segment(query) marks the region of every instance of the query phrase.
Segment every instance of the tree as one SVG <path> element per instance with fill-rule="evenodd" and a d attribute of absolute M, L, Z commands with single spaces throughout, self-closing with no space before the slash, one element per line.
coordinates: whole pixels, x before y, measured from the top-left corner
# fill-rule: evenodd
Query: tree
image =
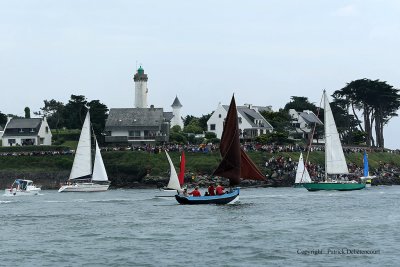
<path fill-rule="evenodd" d="M 290 122 L 291 120 L 288 110 L 281 109 L 277 112 L 271 111 L 262 111 L 261 114 L 274 128 L 275 131 L 282 132 L 288 132 L 288 131 L 293 129 L 293 127 Z"/>
<path fill-rule="evenodd" d="M 31 118 L 30 112 L 30 108 L 29 107 L 25 107 L 24 111 L 25 113 L 25 118 Z"/>
<path fill-rule="evenodd" d="M 171 127 L 171 132 L 178 133 L 182 132 L 182 130 L 180 126 L 178 125 L 173 125 L 175 126 Z"/>
<path fill-rule="evenodd" d="M 102 134 L 104 130 L 106 121 L 108 117 L 108 112 L 109 110 L 107 106 L 99 101 L 100 100 L 92 100 L 86 105 L 89 107 L 92 126 L 93 130 L 100 142 L 104 142 Z"/>
<path fill-rule="evenodd" d="M 312 103 L 310 103 L 307 97 L 291 96 L 291 101 L 285 105 L 284 109 L 285 111 L 289 111 L 289 109 L 293 109 L 297 111 L 300 111 L 309 110 L 317 114 L 318 108 L 317 106 Z"/>
<path fill-rule="evenodd" d="M 209 113 L 211 114 L 202 115 L 198 120 L 199 122 L 199 126 L 204 130 L 202 131 L 206 131 L 208 130 L 207 127 L 207 123 L 209 119 L 212 115 L 214 113 Z"/>
<path fill-rule="evenodd" d="M 200 127 L 199 119 L 197 118 L 193 118 L 188 125 L 184 127 L 183 131 L 186 133 L 190 133 L 199 134 L 203 133 L 203 130 L 201 126 Z"/>
<path fill-rule="evenodd" d="M 49 125 L 51 129 L 56 129 L 56 131 L 63 126 L 64 126 L 64 120 L 65 122 L 64 116 L 65 112 L 64 111 L 65 107 L 64 104 L 53 99 L 49 100 L 44 100 L 44 107 L 40 109 L 42 110 L 44 115 L 47 119 Z"/>
<path fill-rule="evenodd" d="M 4 126 L 7 122 L 7 115 L 2 113 L 0 110 L 0 125 Z"/>
<path fill-rule="evenodd" d="M 65 127 L 69 129 L 79 129 L 82 127 L 84 119 L 86 115 L 87 111 L 87 106 L 86 108 L 87 101 L 85 96 L 81 95 L 71 95 L 71 99 L 69 101 L 65 106 L 63 117 L 65 118 Z"/>
<path fill-rule="evenodd" d="M 359 130 L 366 133 L 366 144 L 369 146 L 375 146 L 375 141 L 373 137 L 373 129 L 375 124 L 375 131 L 376 143 L 378 147 L 384 148 L 383 128 L 393 116 L 397 116 L 396 112 L 400 106 L 400 99 L 398 93 L 399 90 L 394 88 L 386 83 L 378 80 L 370 80 L 365 78 L 350 82 L 343 88 L 334 92 L 334 97 L 348 101 L 349 107 L 357 121 L 359 121 Z M 363 116 L 363 126 L 357 115 L 357 111 L 361 111 Z"/>
<path fill-rule="evenodd" d="M 331 108 L 337 128 L 339 134 L 343 142 L 349 144 L 354 144 L 354 132 L 358 131 L 357 126 L 359 122 L 355 119 L 353 115 L 349 114 L 349 105 L 347 101 L 342 99 L 338 99 L 334 98 L 334 99 L 330 104 Z M 323 133 L 323 128 L 322 131 Z"/>
<path fill-rule="evenodd" d="M 190 124 L 190 123 L 193 119 L 197 119 L 197 118 L 191 115 L 187 115 L 183 120 L 184 124 L 184 127 Z"/>

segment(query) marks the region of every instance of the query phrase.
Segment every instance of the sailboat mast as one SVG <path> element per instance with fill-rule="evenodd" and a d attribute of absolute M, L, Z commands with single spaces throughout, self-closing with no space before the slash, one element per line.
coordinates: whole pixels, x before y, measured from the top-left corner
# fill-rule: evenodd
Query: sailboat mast
<path fill-rule="evenodd" d="M 326 109 L 327 103 L 326 92 L 327 91 L 323 90 L 324 102 L 324 136 L 325 154 L 324 152 L 325 158 L 325 181 L 327 181 L 328 174 L 327 173 L 327 140 L 326 136 L 327 130 L 327 107 Z"/>

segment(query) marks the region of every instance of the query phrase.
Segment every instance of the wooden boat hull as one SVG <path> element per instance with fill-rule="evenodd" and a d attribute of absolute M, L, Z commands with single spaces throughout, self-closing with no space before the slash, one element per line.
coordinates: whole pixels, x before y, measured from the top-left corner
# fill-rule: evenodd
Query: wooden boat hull
<path fill-rule="evenodd" d="M 361 183 L 306 183 L 302 185 L 309 191 L 331 190 L 344 191 L 360 190 L 365 188 L 365 184 Z"/>
<path fill-rule="evenodd" d="M 231 193 L 223 194 L 225 195 L 211 196 L 203 196 L 197 197 L 189 196 L 175 195 L 175 197 L 179 204 L 195 205 L 196 204 L 227 204 L 232 203 L 238 201 L 239 197 L 240 190 L 239 188 L 235 188 Z"/>

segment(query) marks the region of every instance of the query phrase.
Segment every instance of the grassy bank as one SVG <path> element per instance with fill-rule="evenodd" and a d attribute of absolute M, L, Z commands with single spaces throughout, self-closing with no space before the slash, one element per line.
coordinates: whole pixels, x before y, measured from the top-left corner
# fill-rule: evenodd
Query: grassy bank
<path fill-rule="evenodd" d="M 148 174 L 152 176 L 167 176 L 169 168 L 165 153 L 155 154 L 139 151 L 111 151 L 109 152 L 103 152 L 103 159 L 110 177 L 116 176 L 120 174 L 132 175 L 139 178 Z M 42 172 L 70 171 L 73 160 L 73 155 L 55 155 L 51 156 L 0 156 L 0 171 Z M 218 164 L 221 156 L 217 152 L 205 154 L 201 153 L 190 153 L 186 152 L 186 170 L 188 173 L 201 174 L 211 174 Z M 400 155 L 383 152 L 374 152 L 369 154 L 369 159 L 370 167 L 374 168 L 378 167 L 380 163 L 389 163 L 400 168 Z M 263 171 L 265 162 L 272 157 L 282 156 L 286 158 L 290 157 L 296 162 L 300 153 L 290 152 L 276 153 L 252 152 L 247 153 Z M 309 159 L 312 163 L 324 164 L 324 152 L 311 152 Z M 346 154 L 347 161 L 362 166 L 362 153 Z M 170 155 L 177 169 L 179 168 L 179 160 L 180 154 L 177 152 L 170 152 Z"/>

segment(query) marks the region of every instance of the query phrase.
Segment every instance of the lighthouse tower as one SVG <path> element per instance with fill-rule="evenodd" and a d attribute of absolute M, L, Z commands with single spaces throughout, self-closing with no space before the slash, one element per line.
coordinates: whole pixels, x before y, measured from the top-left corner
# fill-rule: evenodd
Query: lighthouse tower
<path fill-rule="evenodd" d="M 173 110 L 172 113 L 173 113 L 173 117 L 171 121 L 171 127 L 177 125 L 179 125 L 183 130 L 183 122 L 180 114 L 180 110 L 182 106 L 182 105 L 179 100 L 177 96 L 176 97 L 172 105 L 171 106 Z"/>
<path fill-rule="evenodd" d="M 141 65 L 134 76 L 135 88 L 135 108 L 147 108 L 147 92 L 148 94 L 147 81 L 148 79 L 147 74 L 144 73 L 144 70 Z"/>

